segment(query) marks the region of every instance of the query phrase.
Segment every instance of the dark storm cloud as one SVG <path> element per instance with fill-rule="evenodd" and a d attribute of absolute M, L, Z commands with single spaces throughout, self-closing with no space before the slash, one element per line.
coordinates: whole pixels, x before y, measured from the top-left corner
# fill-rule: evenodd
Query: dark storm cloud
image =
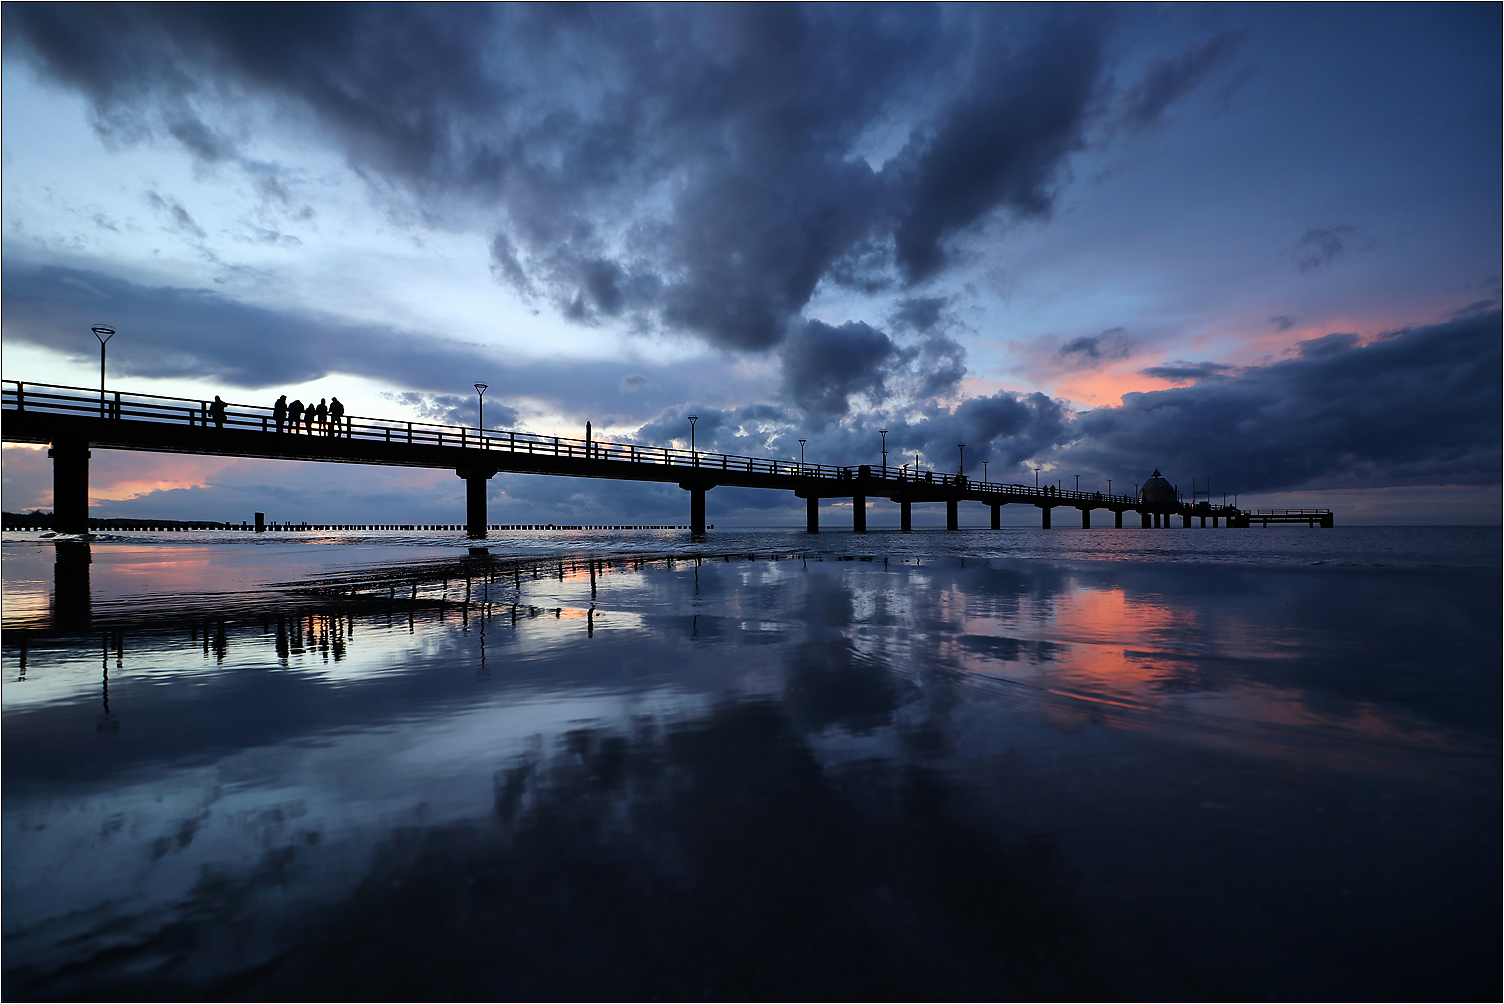
<path fill-rule="evenodd" d="M 1501 472 L 1501 325 L 1498 311 L 1430 326 L 1407 329 L 1359 348 L 1353 336 L 1338 334 L 1302 343 L 1301 357 L 1176 389 L 1124 395 L 1122 407 L 1099 409 L 1082 415 L 1074 427 L 1078 442 L 1060 454 L 1063 460 L 1110 477 L 1130 478 L 1159 466 L 1173 481 L 1205 476 L 1233 491 L 1268 491 L 1313 485 L 1327 488 L 1499 483 Z"/>
<path fill-rule="evenodd" d="M 116 142 L 167 136 L 206 161 L 239 163 L 266 188 L 266 198 L 291 201 L 284 186 L 238 149 L 266 107 L 286 129 L 308 128 L 337 147 L 378 192 L 414 201 L 426 218 L 488 228 L 496 277 L 583 322 L 608 320 L 627 329 L 666 326 L 692 331 L 718 347 L 758 351 L 781 343 L 822 279 L 868 290 L 932 277 L 950 262 L 956 239 L 991 217 L 1047 215 L 1069 154 L 1079 146 L 1104 81 L 1103 19 L 1099 14 L 967 7 L 733 6 L 240 5 L 100 6 L 9 4 L 3 8 L 5 47 L 90 99 L 99 130 Z M 1216 39 L 1164 70 L 1155 95 L 1137 98 L 1143 108 L 1193 87 L 1220 52 Z M 885 162 L 876 137 L 897 132 L 898 150 Z"/>
<path fill-rule="evenodd" d="M 886 373 L 901 350 L 886 334 L 862 322 L 848 322 L 836 328 L 815 319 L 805 323 L 803 332 L 792 340 L 782 353 L 782 370 L 784 387 L 790 398 L 818 423 L 845 415 L 849 409 L 849 399 L 854 394 L 861 393 L 877 403 L 886 396 Z"/>
<path fill-rule="evenodd" d="M 105 322 L 121 332 L 110 348 L 110 367 L 116 375 L 202 378 L 246 389 L 276 388 L 340 373 L 393 382 L 429 395 L 465 388 L 478 377 L 490 383 L 487 411 L 497 397 L 526 397 L 554 404 L 567 414 L 586 415 L 598 423 L 635 423 L 657 413 L 667 401 L 681 399 L 693 383 L 705 379 L 706 360 L 653 368 L 613 361 L 573 360 L 532 361 L 502 356 L 483 346 L 375 325 L 356 325 L 249 305 L 207 290 L 143 286 L 91 272 L 52 267 L 30 267 L 7 262 L 4 268 L 4 337 L 86 357 L 98 351 L 89 326 Z"/>
<path fill-rule="evenodd" d="M 1130 125 L 1141 130 L 1156 123 L 1170 104 L 1194 90 L 1215 70 L 1230 61 L 1237 53 L 1247 35 L 1247 29 L 1232 29 L 1221 33 L 1175 58 L 1157 58 L 1150 63 L 1139 82 L 1127 90 L 1123 97 L 1123 118 Z"/>
<path fill-rule="evenodd" d="M 1194 362 L 1178 360 L 1163 365 L 1145 368 L 1137 371 L 1143 375 L 1155 378 L 1180 382 L 1202 379 L 1208 377 L 1221 375 L 1231 371 L 1235 368 L 1228 365 L 1209 362 Z"/>

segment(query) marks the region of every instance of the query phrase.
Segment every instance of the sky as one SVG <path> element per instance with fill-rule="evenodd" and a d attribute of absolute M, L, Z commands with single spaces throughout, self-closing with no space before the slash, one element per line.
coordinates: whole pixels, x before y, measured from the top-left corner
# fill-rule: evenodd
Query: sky
<path fill-rule="evenodd" d="M 486 426 L 642 443 L 687 446 L 691 413 L 700 450 L 791 459 L 850 464 L 888 462 L 954 472 L 995 481 L 1129 491 L 1158 467 L 1188 495 L 1192 482 L 1245 507 L 1332 506 L 1343 524 L 1500 523 L 1501 8 L 1497 4 L 1271 5 L 49 5 L 3 5 L 3 366 L 6 379 L 97 387 L 96 323 L 112 326 L 108 380 L 117 389 L 255 404 L 338 395 L 352 414 L 476 424 L 475 381 L 487 382 Z M 451 472 L 94 451 L 90 514 L 192 519 L 459 522 L 464 484 Z M 687 522 L 687 500 L 679 488 L 501 474 L 490 483 L 492 522 Z M 803 505 L 790 494 L 721 488 L 706 497 L 711 523 L 800 523 Z M 41 449 L 4 448 L 4 508 L 50 507 L 50 463 Z M 897 507 L 876 502 L 871 523 L 897 522 Z M 1005 506 L 1005 520 L 1033 524 L 1038 513 Z"/>

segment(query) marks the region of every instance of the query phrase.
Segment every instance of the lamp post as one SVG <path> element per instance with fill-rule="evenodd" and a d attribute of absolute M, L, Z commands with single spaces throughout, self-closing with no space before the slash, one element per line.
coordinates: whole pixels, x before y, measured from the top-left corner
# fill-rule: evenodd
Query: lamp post
<path fill-rule="evenodd" d="M 1074 476 L 1075 478 L 1075 490 L 1079 493 L 1080 489 L 1079 482 L 1080 475 L 1078 474 Z"/>
<path fill-rule="evenodd" d="M 984 460 L 984 483 L 987 483 L 987 470 L 989 462 Z"/>
<path fill-rule="evenodd" d="M 695 445 L 695 426 L 698 416 L 686 416 L 691 425 L 691 448 L 693 465 L 698 466 L 697 453 Z"/>
<path fill-rule="evenodd" d="M 800 462 L 801 474 L 803 471 L 805 460 L 805 445 L 807 441 L 806 439 L 799 439 L 798 441 L 801 447 Z"/>
<path fill-rule="evenodd" d="M 106 344 L 116 333 L 112 328 L 101 326 L 94 326 L 91 330 L 101 344 L 101 417 L 104 417 L 106 386 L 105 376 L 106 372 Z"/>
<path fill-rule="evenodd" d="M 1107 483 L 1109 487 L 1109 497 L 1112 493 L 1112 479 L 1108 479 Z"/>
<path fill-rule="evenodd" d="M 1033 469 L 1036 476 L 1036 492 L 1039 488 L 1039 474 L 1042 469 L 1041 467 L 1035 467 Z"/>
<path fill-rule="evenodd" d="M 483 395 L 488 386 L 486 383 L 478 382 L 473 385 L 478 393 L 478 427 L 483 433 L 484 429 L 483 410 Z"/>
<path fill-rule="evenodd" d="M 885 472 L 886 468 L 886 461 L 887 455 L 885 438 L 888 430 L 880 430 L 880 434 L 882 437 L 882 466 Z"/>
<path fill-rule="evenodd" d="M 960 451 L 960 459 L 958 465 L 958 477 L 964 476 L 964 444 L 958 444 L 958 451 Z"/>

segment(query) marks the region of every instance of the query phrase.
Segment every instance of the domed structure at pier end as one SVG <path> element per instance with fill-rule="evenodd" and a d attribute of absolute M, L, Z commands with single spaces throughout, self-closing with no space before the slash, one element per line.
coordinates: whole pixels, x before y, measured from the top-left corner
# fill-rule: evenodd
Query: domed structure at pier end
<path fill-rule="evenodd" d="M 1161 475 L 1160 471 L 1156 468 L 1150 478 L 1143 483 L 1139 491 L 1139 500 L 1151 511 L 1167 512 L 1177 508 L 1179 504 L 1178 493 L 1173 485 Z"/>

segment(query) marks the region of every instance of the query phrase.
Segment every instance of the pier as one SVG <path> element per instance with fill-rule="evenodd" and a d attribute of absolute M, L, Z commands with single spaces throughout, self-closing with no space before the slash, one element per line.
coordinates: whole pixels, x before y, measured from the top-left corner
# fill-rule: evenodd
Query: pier
<path fill-rule="evenodd" d="M 1263 510 L 1253 513 L 1203 500 L 1194 502 L 1143 492 L 1136 496 L 980 481 L 956 474 L 869 465 L 838 466 L 632 444 L 347 415 L 322 427 L 278 421 L 271 407 L 228 403 L 217 415 L 207 401 L 6 380 L 0 398 L 4 442 L 49 445 L 54 471 L 54 530 L 61 533 L 88 533 L 88 465 L 91 448 L 133 451 L 447 469 L 466 481 L 465 532 L 474 538 L 487 535 L 486 482 L 498 472 L 676 484 L 689 494 L 691 533 L 706 532 L 705 493 L 721 486 L 790 491 L 806 501 L 807 531 L 819 533 L 821 500 L 851 500 L 853 531 L 866 532 L 868 500 L 884 498 L 899 506 L 901 530 L 910 530 L 913 504 L 945 503 L 947 530 L 958 530 L 961 502 L 990 506 L 990 527 L 999 529 L 1001 506 L 1013 504 L 1038 508 L 1041 527 L 1051 528 L 1053 509 L 1077 509 L 1083 529 L 1093 527 L 1092 512 L 1111 513 L 1113 527 L 1122 528 L 1129 512 L 1141 528 L 1169 528 L 1178 516 L 1182 527 L 1247 527 L 1256 522 L 1333 526 L 1331 510 Z"/>

